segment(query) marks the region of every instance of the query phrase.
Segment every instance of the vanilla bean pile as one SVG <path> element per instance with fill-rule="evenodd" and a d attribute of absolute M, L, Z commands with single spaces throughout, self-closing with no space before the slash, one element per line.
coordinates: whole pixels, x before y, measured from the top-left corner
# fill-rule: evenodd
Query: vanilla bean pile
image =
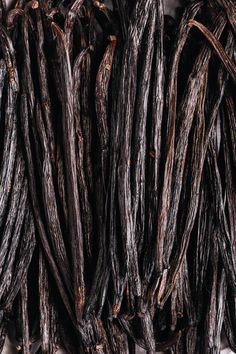
<path fill-rule="evenodd" d="M 164 0 L 113 0 L 111 4 L 89 0 L 18 0 L 13 9 L 7 9 L 4 0 L 0 2 L 0 309 L 0 352 L 13 323 L 18 353 L 31 354 L 34 342 L 39 342 L 38 354 L 53 354 L 61 347 L 69 354 L 83 353 L 98 354 L 135 354 L 139 345 L 149 354 L 159 351 L 170 354 L 220 354 L 222 333 L 226 338 L 231 349 L 236 351 L 236 65 L 236 3 L 232 0 L 186 1 L 176 19 L 164 14 Z"/>

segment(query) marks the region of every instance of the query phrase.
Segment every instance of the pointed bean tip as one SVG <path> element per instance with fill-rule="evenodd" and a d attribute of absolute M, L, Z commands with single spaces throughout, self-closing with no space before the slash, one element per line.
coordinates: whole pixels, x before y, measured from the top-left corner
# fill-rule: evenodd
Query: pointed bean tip
<path fill-rule="evenodd" d="M 36 0 L 32 2 L 32 9 L 36 9 L 39 8 L 39 2 Z"/>

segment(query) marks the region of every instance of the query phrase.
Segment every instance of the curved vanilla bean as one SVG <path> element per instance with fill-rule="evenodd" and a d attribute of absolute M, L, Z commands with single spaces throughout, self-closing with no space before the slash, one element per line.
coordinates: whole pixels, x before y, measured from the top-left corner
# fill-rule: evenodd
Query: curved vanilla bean
<path fill-rule="evenodd" d="M 133 166 L 131 170 L 131 180 L 132 206 L 133 218 L 136 231 L 136 241 L 142 243 L 142 239 L 144 238 L 145 208 L 145 177 L 146 171 L 145 169 L 146 165 L 145 161 L 147 153 L 146 149 L 147 121 L 149 98 L 149 91 L 150 91 L 152 68 L 154 52 L 154 39 L 155 29 L 157 22 L 157 11 L 154 7 L 150 15 L 147 23 L 147 27 L 144 33 L 144 44 L 142 62 L 140 63 L 141 71 L 139 79 L 140 84 L 137 90 L 137 96 L 134 114 L 135 118 L 133 126 L 134 133 L 133 134 L 133 145 L 131 158 Z M 138 213 L 139 209 L 141 214 L 142 222 L 138 220 Z M 158 119 L 153 111 L 154 122 Z M 157 68 L 155 72 L 157 77 L 159 77 Z M 156 39 L 158 47 L 160 38 Z M 152 185 L 150 182 L 150 189 L 153 193 Z M 140 226 L 141 230 L 137 231 Z M 157 52 L 159 48 L 155 48 Z M 140 238 L 138 237 L 140 231 Z"/>
<path fill-rule="evenodd" d="M 35 102 L 35 93 L 33 81 L 31 71 L 31 60 L 29 42 L 29 28 L 30 30 L 29 22 L 29 18 L 27 14 L 25 14 L 22 19 L 22 23 L 21 27 L 22 31 L 23 51 L 24 64 L 22 70 L 22 85 L 23 93 L 27 93 L 28 97 L 28 101 L 30 113 L 31 118 L 33 115 L 34 108 Z"/>
<path fill-rule="evenodd" d="M 10 39 L 7 33 L 0 23 L 0 38 L 1 48 L 4 54 L 7 71 L 8 75 L 7 82 L 8 82 L 7 89 L 7 96 L 5 108 L 5 130 L 4 143 L 1 168 L 0 171 L 0 228 L 2 225 L 6 210 L 8 200 L 11 189 L 14 167 L 16 155 L 17 133 L 16 118 L 16 106 L 18 91 L 19 90 L 18 75 L 15 62 L 14 50 Z"/>
<path fill-rule="evenodd" d="M 68 295 L 64 288 L 62 280 L 60 276 L 59 271 L 54 259 L 48 242 L 46 233 L 45 228 L 43 224 L 38 202 L 36 195 L 36 184 L 34 167 L 30 141 L 29 134 L 29 117 L 27 103 L 27 98 L 24 94 L 21 97 L 21 126 L 24 139 L 24 146 L 26 157 L 29 180 L 30 197 L 32 204 L 33 214 L 34 212 L 35 221 L 40 238 L 50 266 L 52 270 L 54 276 L 60 293 L 66 308 L 71 319 L 74 324 L 74 315 L 72 311 L 71 306 Z"/>
<path fill-rule="evenodd" d="M 186 90 L 179 108 L 179 115 L 181 117 L 181 125 L 179 129 L 178 135 L 176 138 L 176 148 L 174 160 L 174 167 L 173 171 L 174 175 L 173 182 L 173 193 L 170 206 L 169 221 L 167 225 L 167 229 L 171 239 L 176 226 L 176 219 L 181 189 L 182 187 L 182 179 L 187 149 L 187 141 L 191 127 L 198 97 L 208 71 L 208 67 L 212 52 L 207 46 L 204 46 L 198 56 L 195 62 L 194 67 L 188 81 Z M 226 24 L 224 19 L 220 17 L 216 21 L 214 25 L 216 36 L 220 37 Z"/>
<path fill-rule="evenodd" d="M 62 273 L 63 279 L 68 289 L 72 294 L 71 273 L 68 258 L 66 251 L 61 227 L 59 217 L 54 186 L 53 182 L 52 161 L 54 160 L 50 160 L 50 156 L 49 143 L 46 132 L 42 117 L 41 108 L 37 102 L 35 116 L 37 129 L 39 138 L 41 143 L 42 159 L 42 188 L 44 207 L 50 239 L 57 259 L 57 264 Z"/>
<path fill-rule="evenodd" d="M 189 26 L 194 26 L 198 28 L 204 35 L 215 50 L 219 57 L 222 62 L 228 71 L 233 80 L 236 81 L 236 66 L 229 56 L 227 54 L 221 44 L 217 39 L 214 34 L 210 31 L 202 24 L 194 20 L 190 20 L 189 22 Z"/>
<path fill-rule="evenodd" d="M 109 181 L 108 217 L 109 219 L 109 250 L 111 262 L 113 286 L 112 315 L 116 317 L 120 310 L 124 289 L 126 282 L 126 265 L 123 259 L 122 254 L 118 254 L 118 242 L 121 237 L 118 227 L 117 220 L 118 215 L 117 190 L 117 169 L 118 151 L 117 147 L 119 142 L 119 135 L 116 131 L 117 118 L 117 92 L 119 88 L 120 80 L 122 53 L 123 48 L 119 42 L 114 55 L 114 60 L 112 70 L 112 74 L 111 81 L 112 79 L 111 96 L 113 102 L 111 116 L 111 137 L 110 142 Z"/>
<path fill-rule="evenodd" d="M 91 86 L 92 82 L 91 79 L 92 59 L 92 55 L 89 50 L 83 58 L 81 65 L 81 123 L 82 131 L 84 139 L 84 153 L 85 157 L 84 162 L 84 168 L 85 170 L 89 193 L 94 193 L 94 175 L 93 177 L 94 168 L 92 158 L 92 133 L 93 129 L 92 124 L 93 126 L 91 107 L 90 101 L 91 99 Z"/>
<path fill-rule="evenodd" d="M 81 65 L 83 58 L 89 49 L 85 49 L 78 55 L 75 61 L 73 68 L 73 89 L 74 93 L 73 100 L 74 117 L 75 125 L 76 142 L 77 160 L 77 169 L 79 189 L 80 194 L 82 219 L 83 229 L 85 240 L 85 245 L 87 252 L 87 256 L 91 261 L 92 253 L 92 246 L 93 224 L 93 216 L 88 187 L 86 179 L 86 175 L 84 169 L 84 142 L 81 125 L 81 105 L 80 100 L 81 78 Z"/>
<path fill-rule="evenodd" d="M 136 246 L 134 223 L 132 213 L 132 204 L 130 187 L 131 151 L 131 146 L 132 128 L 134 109 L 137 80 L 137 66 L 138 52 L 142 37 L 148 18 L 149 13 L 153 10 L 151 1 L 147 1 L 139 0 L 134 7 L 126 42 L 124 47 L 121 74 L 120 85 L 118 96 L 117 115 L 117 128 L 116 133 L 123 132 L 120 143 L 119 150 L 119 157 L 117 169 L 118 177 L 118 196 L 122 236 L 124 245 L 124 251 L 127 258 L 127 266 L 128 280 L 132 286 L 132 292 L 135 297 L 141 296 L 141 285 L 138 267 L 137 244 Z M 126 105 L 123 101 L 126 96 Z"/>
<path fill-rule="evenodd" d="M 168 214 L 168 210 L 170 206 L 171 192 L 172 178 L 175 147 L 175 124 L 176 116 L 177 94 L 178 71 L 180 59 L 180 57 L 189 34 L 189 29 L 187 25 L 190 18 L 194 18 L 204 3 L 202 1 L 198 1 L 187 8 L 184 14 L 180 25 L 179 34 L 177 39 L 173 56 L 173 60 L 171 64 L 170 77 L 168 82 L 167 97 L 167 108 L 168 112 L 167 121 L 167 129 L 166 142 L 167 150 L 165 154 L 166 158 L 164 169 L 163 184 L 161 192 L 160 201 L 158 210 L 157 231 L 156 258 L 156 269 L 158 276 L 164 271 L 164 259 L 166 260 L 166 255 L 164 258 L 164 247 L 167 229 Z"/>
<path fill-rule="evenodd" d="M 75 137 L 75 129 L 73 111 L 73 83 L 72 70 L 70 62 L 68 49 L 65 36 L 61 29 L 52 21 L 52 27 L 56 37 L 57 48 L 60 61 L 61 78 L 63 87 L 64 100 L 63 105 L 63 142 L 66 170 L 66 177 L 68 201 L 68 207 L 69 229 L 71 236 L 71 249 L 73 260 L 73 272 L 75 304 L 75 309 L 78 322 L 82 318 L 85 299 L 84 266 L 83 237 L 81 221 L 80 204 L 79 199 L 78 184 L 76 172 L 76 160 Z"/>
<path fill-rule="evenodd" d="M 98 167 L 101 171 L 98 176 L 95 186 L 96 186 L 96 202 L 97 220 L 99 240 L 99 252 L 96 265 L 96 269 L 88 301 L 86 305 L 86 316 L 94 308 L 97 300 L 98 312 L 98 318 L 100 318 L 108 289 L 108 283 L 110 275 L 110 269 L 107 258 L 108 258 L 108 253 L 106 248 L 107 214 L 107 204 L 108 200 L 107 191 L 107 182 L 109 142 L 109 132 L 108 109 L 108 91 L 113 59 L 116 46 L 116 37 L 110 35 L 109 39 L 111 42 L 106 49 L 101 62 L 99 66 L 96 78 L 95 93 L 95 104 L 99 142 L 99 148 L 98 155 L 99 163 Z"/>
<path fill-rule="evenodd" d="M 48 85 L 48 75 L 47 64 L 45 55 L 44 51 L 45 43 L 45 38 L 42 20 L 41 9 L 37 8 L 35 11 L 36 15 L 36 24 L 37 28 L 36 35 L 36 44 L 37 42 L 36 48 L 38 68 L 38 75 L 40 91 L 40 101 L 43 113 L 44 118 L 46 123 L 46 135 L 47 133 L 49 147 L 53 168 L 55 168 L 55 139 L 52 115 L 52 111 L 51 102 Z"/>
<path fill-rule="evenodd" d="M 117 40 L 115 36 L 111 36 L 107 39 L 109 39 L 110 43 L 107 47 L 102 60 L 98 69 L 96 78 L 95 95 L 95 102 L 97 121 L 97 125 L 99 136 L 100 141 L 101 157 L 101 171 L 103 186 L 105 189 L 105 184 L 107 172 L 108 154 L 109 133 L 108 128 L 108 90 L 111 72 L 113 58 Z"/>
<path fill-rule="evenodd" d="M 22 108 L 25 121 L 22 124 L 23 130 L 23 134 L 25 139 L 28 163 L 28 167 L 31 170 L 30 175 L 30 183 L 31 197 L 34 201 L 33 206 L 34 206 L 33 210 L 38 214 L 37 221 L 41 236 L 44 240 L 43 243 L 47 250 L 49 256 L 50 252 L 51 253 L 44 229 L 41 219 L 39 216 L 39 207 L 37 204 L 35 193 L 35 178 L 33 170 L 32 155 L 30 148 L 31 144 L 29 140 L 29 123 L 32 122 L 32 118 L 35 111 L 35 102 L 34 87 L 31 72 L 31 63 L 29 43 L 28 32 L 28 23 L 29 20 L 26 14 L 23 18 L 22 26 L 24 42 L 24 72 L 27 79 L 23 81 L 23 86 L 24 90 L 28 95 L 29 99 L 27 100 L 23 95 L 22 100 Z M 51 263 L 53 268 L 55 267 L 54 260 L 50 254 L 49 259 L 51 258 Z M 29 117 L 27 110 L 27 102 L 29 105 Z M 29 121 L 26 120 L 30 117 Z M 62 286 L 61 291 L 63 292 Z M 64 277 L 68 280 L 66 276 Z M 55 276 L 58 277 L 58 275 Z"/>
<path fill-rule="evenodd" d="M 180 107 L 181 125 L 177 139 L 174 164 L 173 193 L 170 206 L 169 221 L 167 225 L 170 239 L 172 239 L 175 233 L 179 200 L 182 186 L 182 181 L 187 149 L 187 141 L 196 107 L 199 92 L 204 84 L 205 75 L 207 75 L 209 61 L 211 57 L 211 51 L 208 47 L 204 46 L 196 60 L 192 73 L 188 81 L 189 91 L 187 90 Z M 171 264 L 171 268 L 169 272 L 169 278 L 165 295 L 163 295 L 163 305 L 170 294 L 177 275 L 183 261 L 186 252 L 197 211 L 196 205 L 198 205 L 199 197 L 199 191 L 204 158 L 203 148 L 201 148 L 199 152 L 193 154 L 195 160 L 196 166 L 195 174 L 192 175 L 191 188 L 190 194 L 191 198 L 189 203 L 185 226 L 180 245 L 180 252 L 176 252 L 175 257 Z M 225 20 L 221 17 L 216 19 L 215 32 L 217 36 L 220 36 L 225 26 Z M 199 69 L 199 64 L 202 67 Z"/>
<path fill-rule="evenodd" d="M 154 41 L 155 41 L 154 54 L 153 58 L 154 62 L 153 72 L 154 78 L 153 86 L 151 94 L 151 117 L 150 128 L 151 130 L 148 145 L 147 144 L 146 159 L 148 156 L 148 173 L 146 177 L 148 180 L 148 184 L 145 196 L 141 194 L 141 199 L 147 199 L 146 205 L 147 211 L 147 234 L 148 240 L 146 248 L 144 263 L 144 270 L 145 280 L 149 283 L 155 264 L 155 249 L 152 244 L 156 242 L 156 229 L 157 225 L 158 203 L 160 183 L 159 177 L 160 177 L 161 142 L 161 134 L 164 103 L 164 22 L 164 9 L 163 0 L 158 0 L 156 6 L 156 24 L 157 28 L 155 32 L 155 36 Z M 145 166 L 144 164 L 142 174 L 142 179 L 144 179 L 145 170 Z M 147 92 L 143 92 L 143 96 L 146 97 Z M 143 182 L 141 179 L 141 187 Z M 141 200 L 142 203 L 146 202 Z"/>

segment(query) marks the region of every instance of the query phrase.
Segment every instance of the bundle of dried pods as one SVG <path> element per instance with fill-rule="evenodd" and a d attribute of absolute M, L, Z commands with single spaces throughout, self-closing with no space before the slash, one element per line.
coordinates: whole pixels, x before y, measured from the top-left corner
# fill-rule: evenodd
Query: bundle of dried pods
<path fill-rule="evenodd" d="M 60 346 L 69 354 L 83 353 L 98 354 L 135 354 L 135 344 L 145 349 L 149 354 L 161 351 L 170 354 L 220 354 L 220 339 L 223 331 L 231 348 L 236 351 L 236 100 L 235 92 L 236 70 L 236 4 L 234 0 L 186 1 L 176 20 L 164 14 L 163 0 L 113 0 L 111 7 L 100 1 L 84 0 L 18 0 L 13 9 L 7 10 L 3 0 L 0 4 L 0 310 L 0 352 L 8 331 L 8 324 L 14 322 L 16 330 L 17 351 L 30 354 L 32 343 L 40 341 L 38 354 L 55 353 Z"/>

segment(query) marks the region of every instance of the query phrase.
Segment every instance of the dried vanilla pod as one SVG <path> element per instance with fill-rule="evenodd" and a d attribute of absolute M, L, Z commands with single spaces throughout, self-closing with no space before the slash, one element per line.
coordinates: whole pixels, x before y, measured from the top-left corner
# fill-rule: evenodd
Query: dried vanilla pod
<path fill-rule="evenodd" d="M 19 0 L 8 10 L 3 0 L 0 4 L 0 304 L 0 352 L 11 327 L 9 323 L 15 325 L 16 351 L 28 354 L 33 353 L 33 347 L 38 343 L 37 354 L 55 353 L 60 347 L 70 354 L 128 354 L 136 354 L 138 345 L 148 353 L 220 353 L 221 334 L 225 335 L 232 350 L 236 349 L 235 329 L 236 256 L 235 219 L 236 213 L 235 174 L 236 162 L 235 35 L 235 3 L 231 0 L 184 1 L 175 19 L 165 14 L 165 2 L 161 0 L 114 0 L 108 1 L 80 0 L 65 1 L 45 0 Z"/>

